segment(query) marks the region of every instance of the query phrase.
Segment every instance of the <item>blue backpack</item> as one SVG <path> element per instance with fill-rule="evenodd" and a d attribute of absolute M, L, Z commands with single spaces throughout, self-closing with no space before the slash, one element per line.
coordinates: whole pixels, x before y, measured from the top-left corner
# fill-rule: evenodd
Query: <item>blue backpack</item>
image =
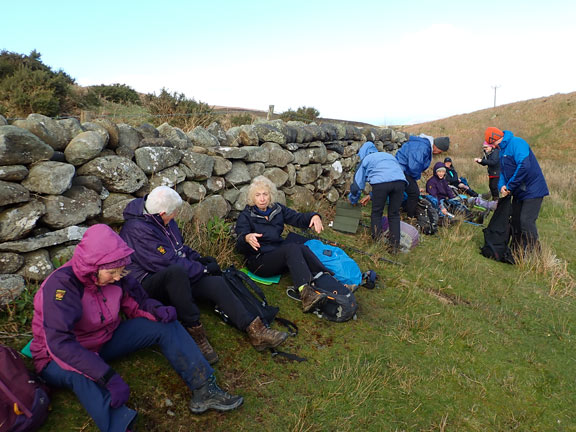
<path fill-rule="evenodd" d="M 304 243 L 315 254 L 325 267 L 335 274 L 333 277 L 345 285 L 355 285 L 359 286 L 362 282 L 362 273 L 357 263 L 351 258 L 341 248 L 323 243 L 319 240 L 309 240 Z"/>

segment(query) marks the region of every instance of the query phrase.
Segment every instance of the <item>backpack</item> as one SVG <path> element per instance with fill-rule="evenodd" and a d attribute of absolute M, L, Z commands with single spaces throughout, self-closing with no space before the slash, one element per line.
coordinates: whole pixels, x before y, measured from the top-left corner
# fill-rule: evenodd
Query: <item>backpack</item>
<path fill-rule="evenodd" d="M 416 223 L 418 228 L 422 233 L 427 235 L 431 235 L 435 234 L 438 230 L 438 220 L 439 218 L 437 210 L 434 207 L 427 199 L 423 198 L 419 198 L 417 205 L 417 219 Z"/>
<path fill-rule="evenodd" d="M 500 199 L 492 217 L 487 227 L 483 229 L 484 239 L 485 244 L 480 249 L 481 254 L 485 257 L 514 265 L 515 261 L 512 252 L 509 246 L 511 235 L 510 219 L 512 210 L 511 196 Z"/>
<path fill-rule="evenodd" d="M 308 240 L 304 243 L 317 257 L 325 267 L 334 273 L 334 277 L 343 284 L 348 285 L 354 285 L 359 286 L 362 282 L 362 273 L 356 261 L 349 257 L 344 250 L 336 246 L 326 244 L 319 240 Z"/>
<path fill-rule="evenodd" d="M 49 399 L 46 388 L 35 375 L 28 370 L 20 354 L 12 348 L 4 345 L 0 345 L 0 432 L 26 432 L 38 430 L 48 417 Z"/>
<path fill-rule="evenodd" d="M 311 284 L 312 287 L 317 293 L 327 293 L 327 299 L 319 306 L 311 311 L 319 317 L 330 321 L 339 322 L 345 322 L 356 317 L 356 313 L 358 308 L 358 304 L 353 293 L 349 289 L 328 273 L 319 273 L 314 278 Z"/>
<path fill-rule="evenodd" d="M 411 225 L 403 221 L 400 221 L 400 249 L 407 252 L 419 244 L 419 233 L 417 229 Z M 382 229 L 384 233 L 387 233 L 389 229 L 389 222 L 387 217 L 383 215 L 382 220 Z"/>

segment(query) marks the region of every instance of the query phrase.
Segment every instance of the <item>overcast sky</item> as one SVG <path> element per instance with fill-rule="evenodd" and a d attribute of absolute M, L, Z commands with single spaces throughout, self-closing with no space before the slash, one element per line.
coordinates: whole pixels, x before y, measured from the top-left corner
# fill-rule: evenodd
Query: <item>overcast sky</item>
<path fill-rule="evenodd" d="M 38 50 L 43 62 L 55 70 L 62 69 L 83 86 L 120 83 L 144 93 L 159 93 L 162 87 L 209 104 L 265 110 L 273 103 L 276 113 L 304 106 L 317 108 L 322 117 L 362 121 L 378 125 L 417 123 L 493 107 L 495 88 L 497 105 L 562 93 L 576 92 L 576 57 L 573 52 L 576 39 L 576 0 L 403 1 L 369 0 L 344 1 L 330 0 L 252 1 L 248 0 L 114 1 L 82 2 L 8 1 L 0 7 L 0 49 L 25 54 Z"/>

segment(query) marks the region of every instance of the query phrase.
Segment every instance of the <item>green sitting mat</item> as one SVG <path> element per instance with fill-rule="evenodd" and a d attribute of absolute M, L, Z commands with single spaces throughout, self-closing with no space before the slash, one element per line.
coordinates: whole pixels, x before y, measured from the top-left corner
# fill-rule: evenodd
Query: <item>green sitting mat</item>
<path fill-rule="evenodd" d="M 336 205 L 336 214 L 332 226 L 333 229 L 339 231 L 347 233 L 356 233 L 358 228 L 361 217 L 361 206 L 359 205 L 354 206 L 347 201 L 338 201 Z"/>
<path fill-rule="evenodd" d="M 29 339 L 31 340 L 24 346 L 20 352 L 25 356 L 29 358 L 32 358 L 32 355 L 30 350 L 30 346 L 32 342 L 33 339 Z"/>
<path fill-rule="evenodd" d="M 270 277 L 264 277 L 256 275 L 251 272 L 246 268 L 243 268 L 239 270 L 243 272 L 252 279 L 257 282 L 267 285 L 269 285 L 277 283 L 280 281 L 281 275 L 278 275 Z"/>

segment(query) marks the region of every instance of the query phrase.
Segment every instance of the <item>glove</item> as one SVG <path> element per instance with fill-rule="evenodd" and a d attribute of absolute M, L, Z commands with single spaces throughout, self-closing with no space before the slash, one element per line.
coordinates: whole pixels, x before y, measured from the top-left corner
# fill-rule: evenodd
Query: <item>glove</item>
<path fill-rule="evenodd" d="M 157 306 L 153 312 L 155 316 L 160 322 L 164 323 L 168 323 L 173 321 L 177 319 L 177 314 L 176 309 L 172 306 Z"/>
<path fill-rule="evenodd" d="M 114 373 L 105 386 L 109 392 L 111 397 L 110 404 L 111 408 L 118 408 L 123 405 L 128 401 L 130 394 L 130 389 L 127 383 L 116 373 Z"/>
<path fill-rule="evenodd" d="M 213 275 L 220 275 L 222 274 L 221 269 L 218 263 L 215 258 L 208 256 L 204 257 L 201 257 L 198 261 L 206 267 L 206 272 Z"/>

